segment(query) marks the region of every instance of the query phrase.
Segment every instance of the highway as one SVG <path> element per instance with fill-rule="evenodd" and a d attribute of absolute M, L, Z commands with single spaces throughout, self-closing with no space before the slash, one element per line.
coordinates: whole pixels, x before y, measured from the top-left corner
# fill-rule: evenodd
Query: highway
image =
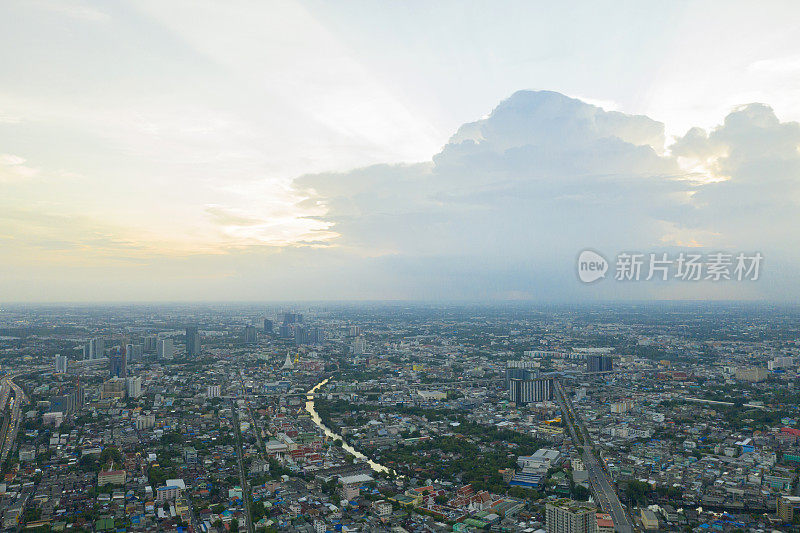
<path fill-rule="evenodd" d="M 248 533 L 254 533 L 254 525 L 252 520 L 250 491 L 244 465 L 240 423 L 235 400 L 231 397 L 230 402 L 232 413 L 232 421 L 236 438 L 237 455 L 242 491 L 242 500 L 243 498 L 246 513 L 247 529 Z"/>
<path fill-rule="evenodd" d="M 583 460 L 588 473 L 592 495 L 603 511 L 611 515 L 616 531 L 622 533 L 633 533 L 633 528 L 631 520 L 619 499 L 606 466 L 602 460 L 598 458 L 589 434 L 576 412 L 560 381 L 554 379 L 556 396 L 563 414 L 562 420 L 565 421 L 572 440 L 577 449 L 583 449 Z"/>
<path fill-rule="evenodd" d="M 17 436 L 21 420 L 21 406 L 27 402 L 27 398 L 21 388 L 13 382 L 11 377 L 5 377 L 2 387 L 3 389 L 2 396 L 3 402 L 0 408 L 5 412 L 7 405 L 11 406 L 10 418 L 7 418 L 3 426 L 4 431 L 2 435 L 2 450 L 0 453 L 0 463 L 5 461 L 14 444 L 15 440 Z"/>

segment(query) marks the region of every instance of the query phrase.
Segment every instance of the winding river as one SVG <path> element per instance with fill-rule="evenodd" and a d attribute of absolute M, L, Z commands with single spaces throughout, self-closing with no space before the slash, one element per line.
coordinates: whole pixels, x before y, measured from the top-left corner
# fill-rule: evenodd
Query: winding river
<path fill-rule="evenodd" d="M 357 459 L 367 462 L 373 471 L 381 473 L 389 472 L 388 468 L 370 459 L 347 443 L 343 437 L 324 425 L 319 415 L 315 409 L 314 402 L 314 395 L 318 389 L 324 386 L 332 378 L 326 378 L 307 392 L 307 401 L 305 405 L 305 409 L 310 415 L 314 423 L 323 430 L 326 436 L 332 439 L 340 439 L 342 442 L 342 448 Z"/>

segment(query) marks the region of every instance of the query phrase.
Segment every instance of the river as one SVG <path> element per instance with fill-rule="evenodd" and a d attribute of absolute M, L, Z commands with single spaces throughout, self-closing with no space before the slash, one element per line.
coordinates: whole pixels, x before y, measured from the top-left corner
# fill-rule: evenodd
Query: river
<path fill-rule="evenodd" d="M 305 405 L 306 411 L 310 414 L 312 419 L 317 426 L 323 430 L 326 436 L 332 439 L 341 439 L 343 449 L 352 455 L 357 459 L 367 462 L 373 471 L 381 473 L 389 472 L 388 468 L 372 460 L 348 444 L 343 437 L 324 425 L 319 415 L 315 409 L 314 402 L 314 395 L 318 389 L 324 386 L 332 378 L 326 378 L 307 392 L 307 401 Z"/>

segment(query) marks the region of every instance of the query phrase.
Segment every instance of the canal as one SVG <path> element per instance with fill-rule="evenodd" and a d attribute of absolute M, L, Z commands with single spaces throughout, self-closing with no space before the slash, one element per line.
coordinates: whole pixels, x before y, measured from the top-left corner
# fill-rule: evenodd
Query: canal
<path fill-rule="evenodd" d="M 310 415 L 315 424 L 324 431 L 325 435 L 332 439 L 341 439 L 343 449 L 349 453 L 357 459 L 367 462 L 373 471 L 381 473 L 389 472 L 388 468 L 372 460 L 348 444 L 343 437 L 324 425 L 319 415 L 315 409 L 314 402 L 314 395 L 316 391 L 325 385 L 332 378 L 326 378 L 307 392 L 307 401 L 305 405 L 305 409 Z"/>

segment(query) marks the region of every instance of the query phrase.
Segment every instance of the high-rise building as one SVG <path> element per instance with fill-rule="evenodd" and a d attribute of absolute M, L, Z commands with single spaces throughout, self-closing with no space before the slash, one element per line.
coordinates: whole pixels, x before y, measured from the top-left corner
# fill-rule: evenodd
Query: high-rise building
<path fill-rule="evenodd" d="M 596 523 L 596 509 L 593 505 L 583 502 L 579 502 L 567 499 L 561 499 L 552 502 L 548 502 L 546 506 L 546 521 L 547 533 L 595 533 L 597 528 Z"/>
<path fill-rule="evenodd" d="M 158 338 L 154 335 L 149 335 L 144 337 L 143 344 L 143 349 L 145 353 L 152 354 L 156 353 Z"/>
<path fill-rule="evenodd" d="M 509 385 L 511 379 L 516 379 L 527 380 L 536 378 L 538 375 L 538 370 L 520 367 L 509 366 L 505 370 L 505 383 L 506 389 Z"/>
<path fill-rule="evenodd" d="M 294 336 L 295 344 L 299 345 L 304 344 L 316 344 L 324 342 L 324 333 L 320 328 L 314 327 L 309 327 L 298 325 L 294 325 Z"/>
<path fill-rule="evenodd" d="M 512 378 L 509 381 L 509 400 L 519 405 L 549 401 L 553 399 L 554 395 L 554 384 L 552 378 L 522 379 Z"/>
<path fill-rule="evenodd" d="M 116 349 L 114 353 L 109 356 L 109 373 L 110 377 L 126 378 L 127 374 L 127 358 L 125 353 L 120 349 Z"/>
<path fill-rule="evenodd" d="M 201 349 L 201 344 L 200 335 L 197 326 L 186 326 L 186 350 L 187 356 L 194 357 L 199 356 Z"/>
<path fill-rule="evenodd" d="M 139 344 L 126 344 L 126 357 L 129 362 L 141 361 L 143 358 L 144 349 L 143 345 Z"/>
<path fill-rule="evenodd" d="M 56 354 L 54 362 L 54 371 L 57 373 L 66 373 L 67 371 L 68 360 L 67 357 L 60 354 Z"/>
<path fill-rule="evenodd" d="M 157 345 L 157 357 L 160 359 L 170 359 L 173 357 L 174 349 L 174 344 L 172 338 L 167 338 L 158 340 Z"/>
<path fill-rule="evenodd" d="M 58 394 L 55 394 L 49 398 L 50 404 L 48 412 L 61 412 L 66 416 L 80 410 L 84 401 L 84 389 L 79 385 L 70 390 L 64 389 L 58 391 Z"/>
<path fill-rule="evenodd" d="M 359 336 L 354 339 L 352 343 L 351 348 L 353 354 L 357 355 L 361 355 L 366 353 L 366 341 L 363 337 Z"/>
<path fill-rule="evenodd" d="M 586 356 L 587 364 L 587 372 L 593 373 L 596 372 L 608 372 L 613 370 L 613 357 L 606 355 L 600 355 L 590 354 Z"/>
<path fill-rule="evenodd" d="M 351 325 L 350 327 L 349 325 L 348 335 L 352 337 L 360 336 L 362 332 L 361 327 L 357 325 Z"/>
<path fill-rule="evenodd" d="M 250 344 L 256 343 L 257 339 L 256 334 L 256 330 L 255 326 L 249 325 L 244 328 L 244 342 Z"/>
<path fill-rule="evenodd" d="M 273 321 L 265 318 L 263 321 L 263 333 L 267 335 L 271 335 L 273 332 Z"/>
<path fill-rule="evenodd" d="M 142 394 L 142 381 L 141 377 L 128 377 L 126 380 L 126 386 L 127 394 L 129 398 L 139 398 Z"/>
<path fill-rule="evenodd" d="M 800 496 L 784 495 L 778 496 L 776 507 L 777 516 L 785 522 L 792 522 L 796 512 L 800 511 Z"/>
<path fill-rule="evenodd" d="M 104 339 L 98 338 L 90 339 L 84 348 L 84 359 L 99 359 L 104 357 L 105 347 L 105 343 Z"/>
<path fill-rule="evenodd" d="M 303 322 L 303 315 L 298 313 L 284 312 L 278 313 L 278 322 L 282 325 L 289 326 L 295 324 L 299 324 Z"/>
<path fill-rule="evenodd" d="M 109 399 L 111 398 L 124 399 L 127 389 L 126 384 L 126 380 L 118 377 L 113 377 L 101 385 L 100 395 L 101 399 Z"/>
<path fill-rule="evenodd" d="M 208 385 L 207 390 L 207 398 L 215 398 L 219 397 L 221 393 L 221 389 L 220 385 Z"/>

